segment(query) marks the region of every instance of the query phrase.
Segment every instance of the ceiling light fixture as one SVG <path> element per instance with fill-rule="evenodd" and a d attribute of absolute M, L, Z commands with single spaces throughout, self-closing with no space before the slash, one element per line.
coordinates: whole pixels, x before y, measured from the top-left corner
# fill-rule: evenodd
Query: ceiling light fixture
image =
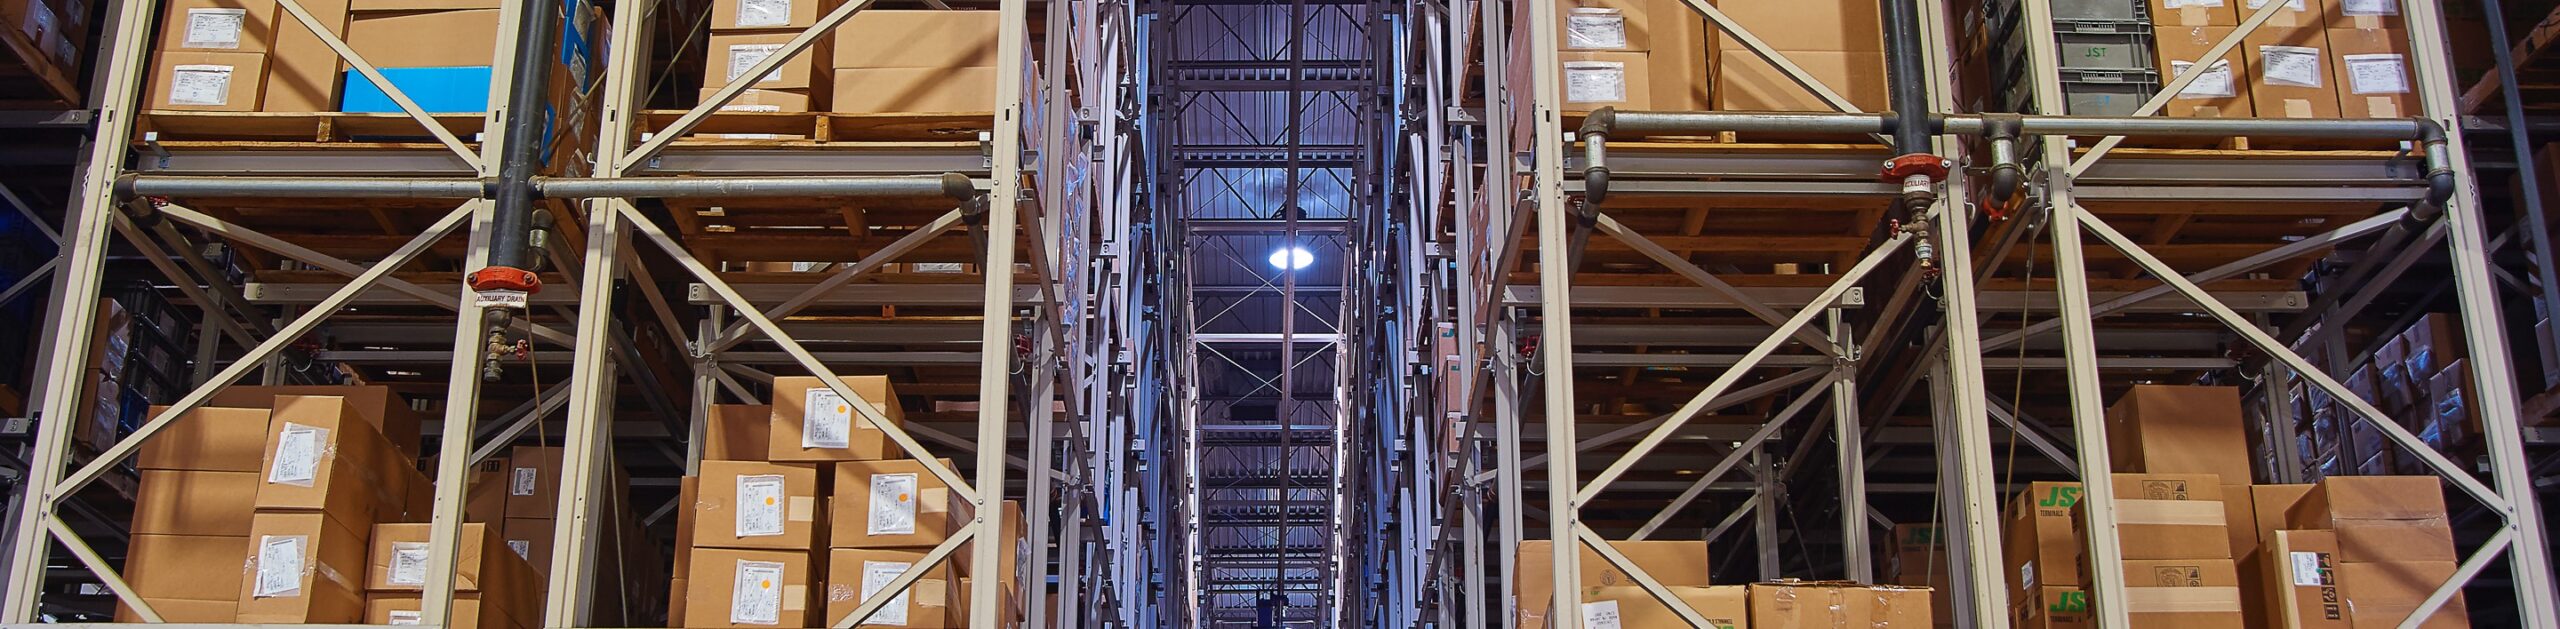
<path fill-rule="evenodd" d="M 1295 270 L 1304 268 L 1312 264 L 1314 257 L 1309 251 L 1299 246 L 1274 251 L 1268 258 L 1269 263 L 1276 268 L 1283 270 Z"/>

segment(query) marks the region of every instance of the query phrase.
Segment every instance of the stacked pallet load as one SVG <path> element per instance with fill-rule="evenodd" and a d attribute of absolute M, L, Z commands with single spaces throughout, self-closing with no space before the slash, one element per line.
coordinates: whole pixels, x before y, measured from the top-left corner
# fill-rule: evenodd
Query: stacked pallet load
<path fill-rule="evenodd" d="M 14 56 L 13 63 L 0 65 L 8 70 L 7 75 L 33 78 L 50 92 L 50 96 L 64 106 L 76 106 L 80 101 L 79 71 L 82 51 L 87 48 L 94 3 L 85 0 L 0 0 L 0 36 L 0 55 Z"/>
<path fill-rule="evenodd" d="M 1777 580 L 1745 585 L 1711 585 L 1707 543 L 1692 541 L 1613 541 L 1608 544 L 1665 588 L 1681 604 L 1716 627 L 1859 627 L 1919 629 L 1933 626 L 1931 588 L 1832 581 Z M 1577 548 L 1580 601 L 1560 603 L 1553 601 L 1554 541 L 1526 540 L 1517 549 L 1514 597 L 1521 613 L 1517 624 L 1525 629 L 1545 628 L 1552 613 L 1579 613 L 1585 627 L 1668 627 L 1689 625 L 1677 610 L 1634 581 L 1634 577 L 1587 546 Z"/>
<path fill-rule="evenodd" d="M 2321 480 L 2286 510 L 2283 528 L 2267 531 L 2272 566 L 2264 587 L 2270 606 L 2270 626 L 2294 629 L 2401 626 L 2433 592 L 2456 573 L 2457 561 L 2439 478 L 2423 476 L 2342 476 Z M 2416 626 L 2437 629 L 2469 627 L 2466 610 L 2459 592 Z"/>
<path fill-rule="evenodd" d="M 2479 448 L 2480 427 L 2461 328 L 2450 314 L 2432 313 L 2418 317 L 2409 327 L 2387 336 L 2371 355 L 2371 362 L 2354 369 L 2340 381 L 2359 399 L 2380 410 L 2432 448 L 2456 459 Z M 2380 428 L 2362 419 L 2346 402 L 2296 377 L 2291 395 L 2298 424 L 2281 438 L 2293 438 L 2305 478 L 2316 479 L 2349 473 L 2365 475 L 2432 473 L 2416 456 L 2388 439 Z M 2314 364 L 2323 364 L 2327 349 L 2305 345 L 2295 349 Z"/>
<path fill-rule="evenodd" d="M 500 629 L 541 626 L 543 581 L 532 565 L 505 545 L 497 526 L 483 522 L 464 523 L 455 554 L 455 595 L 446 626 L 458 629 Z M 374 532 L 369 564 L 366 572 L 365 623 L 381 625 L 419 624 L 430 549 L 431 524 L 379 524 Z"/>
<path fill-rule="evenodd" d="M 1887 543 L 1883 582 L 1888 584 L 1931 588 L 1930 606 L 1934 613 L 1933 624 L 1942 627 L 1954 627 L 1953 609 L 1948 584 L 1951 569 L 1942 530 L 1937 524 L 1896 524 Z"/>
<path fill-rule="evenodd" d="M 1740 586 L 1725 586 L 1720 595 L 1698 591 L 1709 588 L 1711 566 L 1705 541 L 1611 541 L 1611 547 L 1684 600 L 1694 597 L 1713 598 L 1737 605 L 1740 597 L 1733 594 Z M 1639 590 L 1633 597 L 1614 588 L 1634 585 L 1632 577 L 1589 547 L 1566 541 L 1577 545 L 1577 563 L 1584 594 L 1581 604 L 1586 618 L 1603 611 L 1633 618 L 1649 618 L 1672 613 L 1662 602 Z M 1525 539 L 1516 550 L 1517 576 L 1513 593 L 1520 611 L 1519 626 L 1525 629 L 1545 628 L 1549 614 L 1559 611 L 1555 607 L 1570 609 L 1571 602 L 1553 606 L 1554 541 Z M 1745 615 L 1738 605 L 1723 614 L 1738 617 Z M 1721 614 L 1702 608 L 1712 616 Z"/>
<path fill-rule="evenodd" d="M 819 0 L 727 0 L 712 3 L 711 28 L 702 97 L 709 100 L 713 92 L 742 78 L 746 71 L 775 53 L 802 30 L 811 26 L 838 3 Z M 755 80 L 752 87 L 723 107 L 724 111 L 804 113 L 823 110 L 831 73 L 828 64 L 812 61 L 825 58 L 831 39 L 820 39 L 816 44 L 769 73 Z"/>
<path fill-rule="evenodd" d="M 2400 118 L 2415 114 L 2406 33 L 2401 27 L 2396 2 L 2369 0 L 2286 0 L 2264 24 L 2244 38 L 2241 47 L 2202 70 L 2209 73 L 2178 94 L 2167 115 L 2202 117 L 2321 118 Z M 2272 0 L 2225 4 L 2217 0 L 2208 2 L 2169 2 L 2152 13 L 2158 29 L 2158 53 L 2170 76 L 2193 70 L 2190 64 Z"/>

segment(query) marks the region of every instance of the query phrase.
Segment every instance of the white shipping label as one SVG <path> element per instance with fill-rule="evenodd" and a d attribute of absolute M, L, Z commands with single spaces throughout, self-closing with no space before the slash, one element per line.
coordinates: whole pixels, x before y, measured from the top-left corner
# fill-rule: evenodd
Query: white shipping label
<path fill-rule="evenodd" d="M 853 409 L 850 403 L 830 388 L 821 387 L 809 389 L 805 397 L 804 420 L 801 441 L 801 448 L 850 448 Z"/>
<path fill-rule="evenodd" d="M 777 105 L 736 105 L 725 105 L 720 108 L 720 111 L 736 111 L 766 113 L 778 113 L 782 109 Z"/>
<path fill-rule="evenodd" d="M 2408 93 L 2410 89 L 2406 62 L 2402 55 L 2390 53 L 2344 55 L 2341 60 L 2347 71 L 2350 92 L 2354 94 L 2395 94 Z"/>
<path fill-rule="evenodd" d="M 2035 571 L 2035 562 L 2029 561 L 2022 564 L 2020 568 L 2021 576 L 2021 582 L 2024 587 L 2035 587 L 2037 583 Z"/>
<path fill-rule="evenodd" d="M 429 556 L 429 544 L 422 542 L 393 542 L 387 580 L 391 585 L 423 586 L 425 581 L 426 566 Z"/>
<path fill-rule="evenodd" d="M 2226 6 L 2222 0 L 2166 0 L 2163 4 L 2166 8 L 2174 10 L 2192 7 L 2203 8 L 2216 8 Z"/>
<path fill-rule="evenodd" d="M 2287 9 L 2293 11 L 2307 11 L 2307 5 L 2306 0 L 2286 0 Z M 2268 0 L 2250 0 L 2247 4 L 2247 8 L 2253 11 L 2262 8 L 2267 4 Z"/>
<path fill-rule="evenodd" d="M 252 592 L 254 598 L 298 596 L 301 590 L 301 577 L 304 570 L 304 549 L 307 539 L 303 536 L 280 536 L 271 535 L 261 537 Z"/>
<path fill-rule="evenodd" d="M 1624 49 L 1629 47 L 1625 15 L 1616 9 L 1596 8 L 1576 8 L 1568 13 L 1565 26 L 1566 47 L 1573 49 Z"/>
<path fill-rule="evenodd" d="M 1620 607 L 1618 601 L 1602 601 L 1582 604 L 1583 625 L 1588 629 L 1623 629 Z"/>
<path fill-rule="evenodd" d="M 781 536 L 785 530 L 784 478 L 779 475 L 739 476 L 735 482 L 738 503 L 735 530 L 736 537 Z"/>
<path fill-rule="evenodd" d="M 2228 60 L 2217 60 L 2178 94 L 2179 99 L 2205 99 L 2231 97 L 2236 94 L 2232 69 Z M 2184 76 L 2194 64 L 2187 61 L 2172 61 L 2173 76 Z"/>
<path fill-rule="evenodd" d="M 744 75 L 760 62 L 780 51 L 782 44 L 738 44 L 730 46 L 727 79 L 734 82 Z M 780 78 L 780 67 L 761 78 L 756 82 L 778 82 Z"/>
<path fill-rule="evenodd" d="M 918 475 L 911 473 L 875 474 L 871 476 L 870 514 L 866 527 L 866 535 L 907 535 L 916 533 L 917 491 Z"/>
<path fill-rule="evenodd" d="M 193 49 L 239 49 L 246 16 L 245 8 L 191 8 L 187 13 L 182 47 Z"/>
<path fill-rule="evenodd" d="M 729 620 L 733 624 L 778 625 L 781 608 L 783 569 L 783 563 L 739 560 L 735 569 L 735 581 L 730 609 Z"/>
<path fill-rule="evenodd" d="M 2292 551 L 2290 555 L 2293 576 L 2292 581 L 2295 586 L 2324 586 L 2318 552 Z"/>
<path fill-rule="evenodd" d="M 1622 102 L 1628 99 L 1624 64 L 1616 62 L 1579 61 L 1564 63 L 1566 98 L 1567 102 Z"/>
<path fill-rule="evenodd" d="M 268 483 L 307 487 L 315 485 L 321 447 L 327 431 L 318 427 L 286 422 L 279 434 L 267 480 Z"/>
<path fill-rule="evenodd" d="M 421 624 L 422 612 L 415 610 L 390 610 L 388 616 L 388 624 L 396 626 L 408 625 L 412 626 Z"/>
<path fill-rule="evenodd" d="M 538 469 L 531 467 L 514 467 L 510 485 L 510 495 L 515 496 L 531 496 L 535 494 L 538 478 Z"/>
<path fill-rule="evenodd" d="M 529 555 L 530 549 L 529 540 L 507 540 L 507 544 L 511 550 L 521 558 L 531 559 Z"/>
<path fill-rule="evenodd" d="M 741 28 L 787 26 L 791 20 L 792 6 L 791 0 L 736 0 L 738 9 L 735 26 Z"/>
<path fill-rule="evenodd" d="M 2344 15 L 2353 16 L 2395 16 L 2400 14 L 2398 0 L 2342 0 L 2341 8 Z"/>
<path fill-rule="evenodd" d="M 899 562 L 865 561 L 863 565 L 862 584 L 862 597 L 859 602 L 866 602 L 911 567 L 911 563 Z M 903 626 L 908 622 L 909 591 L 901 591 L 862 624 L 869 625 Z"/>
<path fill-rule="evenodd" d="M 2317 88 L 2322 86 L 2320 60 L 2321 52 L 2318 48 L 2287 46 L 2263 45 L 2259 47 L 2262 62 L 2261 67 L 2264 82 L 2270 85 L 2291 86 Z"/>
<path fill-rule="evenodd" d="M 168 98 L 171 105 L 211 106 L 222 106 L 227 104 L 234 72 L 233 66 L 205 64 L 176 65 L 172 68 L 171 85 Z"/>

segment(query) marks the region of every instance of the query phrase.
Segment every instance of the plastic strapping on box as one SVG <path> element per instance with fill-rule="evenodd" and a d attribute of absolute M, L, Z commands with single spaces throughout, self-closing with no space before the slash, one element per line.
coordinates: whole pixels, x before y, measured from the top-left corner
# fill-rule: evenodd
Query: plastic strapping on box
<path fill-rule="evenodd" d="M 737 476 L 735 483 L 737 502 L 734 532 L 736 537 L 778 536 L 784 534 L 786 513 L 785 496 L 785 479 L 780 475 Z"/>
<path fill-rule="evenodd" d="M 386 582 L 393 585 L 424 586 L 426 567 L 430 552 L 430 544 L 423 542 L 393 542 L 391 546 L 392 556 L 388 562 L 388 572 Z"/>
<path fill-rule="evenodd" d="M 729 617 L 730 624 L 779 625 L 783 600 L 782 583 L 785 565 L 781 563 L 746 560 L 737 560 L 734 572 L 734 582 Z"/>
<path fill-rule="evenodd" d="M 865 534 L 874 536 L 891 535 L 908 535 L 916 533 L 917 495 L 918 476 L 913 473 L 896 473 L 892 474 L 875 474 L 870 477 L 870 512 Z"/>
<path fill-rule="evenodd" d="M 306 536 L 280 535 L 261 536 L 257 554 L 252 593 L 252 598 L 270 598 L 299 596 L 302 590 L 301 583 L 305 567 L 304 549 L 307 544 Z"/>
<path fill-rule="evenodd" d="M 192 8 L 187 11 L 181 48 L 234 50 L 239 49 L 246 19 L 246 10 L 239 8 Z"/>
<path fill-rule="evenodd" d="M 862 601 L 868 601 L 914 564 L 904 562 L 866 561 L 862 565 Z M 901 626 L 907 624 L 909 601 L 908 592 L 901 591 L 862 624 Z"/>
<path fill-rule="evenodd" d="M 1623 629 L 1620 607 L 1618 601 L 1601 601 L 1581 604 L 1583 626 L 1587 629 Z"/>
<path fill-rule="evenodd" d="M 1566 18 L 1565 31 L 1566 49 L 1602 49 L 1617 50 L 1630 48 L 1627 33 L 1627 20 L 1620 10 L 1607 8 L 1576 8 L 1570 10 Z"/>
<path fill-rule="evenodd" d="M 2224 503 L 2213 500 L 2192 500 L 2184 501 L 2162 500 L 2128 500 L 2118 500 L 2117 519 L 2119 524 L 2153 525 L 2226 526 Z"/>
<path fill-rule="evenodd" d="M 1595 61 L 1575 61 L 1563 63 L 1567 102 L 1588 103 L 1622 102 L 1627 100 L 1627 82 L 1624 64 L 1619 62 Z"/>
<path fill-rule="evenodd" d="M 805 396 L 803 427 L 800 448 L 849 448 L 853 411 L 849 402 L 828 387 L 809 388 Z"/>
<path fill-rule="evenodd" d="M 2239 588 L 2230 586 L 2214 587 L 2126 587 L 2126 610 L 2135 613 L 2220 613 L 2241 611 Z"/>
<path fill-rule="evenodd" d="M 323 446 L 329 430 L 287 421 L 279 432 L 266 483 L 305 487 L 314 486 L 323 453 Z"/>

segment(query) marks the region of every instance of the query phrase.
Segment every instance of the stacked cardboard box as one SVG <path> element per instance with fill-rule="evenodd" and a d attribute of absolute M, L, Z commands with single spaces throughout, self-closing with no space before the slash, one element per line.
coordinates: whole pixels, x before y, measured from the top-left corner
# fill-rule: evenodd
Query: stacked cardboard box
<path fill-rule="evenodd" d="M 129 358 L 132 324 L 130 315 L 119 303 L 111 299 L 101 299 L 96 315 L 86 378 L 87 395 L 81 399 L 80 421 L 73 428 L 73 443 L 93 452 L 100 452 L 112 446 L 122 433 L 120 428 L 128 411 L 121 375 L 125 372 L 123 363 Z"/>
<path fill-rule="evenodd" d="M 1578 112 L 1609 106 L 1632 110 L 1697 110 L 1709 107 L 1707 30 L 1701 17 L 1679 0 L 1571 0 L 1557 3 L 1558 15 L 1540 18 L 1556 20 L 1563 105 L 1567 111 Z M 1524 86 L 1529 76 L 1530 64 L 1514 64 L 1515 81 Z"/>
<path fill-rule="evenodd" d="M 1932 621 L 1930 588 L 1831 582 L 1785 580 L 1751 584 L 1749 588 L 1749 615 L 1752 626 L 1785 628 L 1794 627 L 1843 627 L 1912 628 L 1928 626 Z"/>
<path fill-rule="evenodd" d="M 1800 68 L 1864 112 L 1888 110 L 1880 16 L 1873 3 L 1846 0 L 1719 0 L 1714 4 L 1745 29 L 1753 33 Z M 1834 111 L 1832 106 L 1818 98 L 1730 36 L 1715 36 L 1715 109 L 1745 111 Z"/>
<path fill-rule="evenodd" d="M 501 537 L 508 548 L 529 563 L 539 573 L 549 575 L 555 536 L 563 452 L 561 448 L 545 446 L 518 446 L 511 449 L 505 459 L 505 471 L 499 481 L 503 488 Z"/>
<path fill-rule="evenodd" d="M 170 622 L 230 623 L 236 619 L 244 572 L 237 570 L 202 570 L 202 566 L 236 564 L 249 556 L 252 508 L 260 481 L 261 455 L 270 414 L 267 409 L 199 408 L 171 424 L 161 435 L 144 443 L 135 460 L 140 471 L 130 546 L 122 574 L 145 602 Z M 118 621 L 135 622 L 140 618 L 119 606 Z"/>
<path fill-rule="evenodd" d="M 711 29 L 703 83 L 704 95 L 744 78 L 746 71 L 781 50 L 785 44 L 836 6 L 833 0 L 717 0 L 712 3 Z M 731 102 L 731 106 L 747 111 L 814 112 L 812 99 L 823 99 L 830 79 L 829 66 L 825 61 L 830 40 L 822 39 L 754 82 L 755 95 Z"/>
<path fill-rule="evenodd" d="M 1708 546 L 1702 541 L 1616 541 L 1609 544 L 1662 585 L 1675 588 L 1709 586 Z M 1528 629 L 1545 628 L 1547 615 L 1552 611 L 1553 595 L 1554 542 L 1546 540 L 1526 540 L 1517 548 L 1514 593 L 1520 612 L 1519 626 Z M 1603 590 L 1636 585 L 1632 578 L 1588 546 L 1577 546 L 1577 564 L 1586 603 L 1592 603 L 1596 594 Z"/>
<path fill-rule="evenodd" d="M 505 547 L 497 526 L 479 522 L 464 523 L 454 557 L 456 597 L 446 625 L 460 629 L 507 629 L 540 626 L 542 579 L 528 562 Z M 422 603 L 422 594 L 429 557 L 431 524 L 379 524 L 374 531 L 366 572 L 365 619 L 366 624 L 418 624 Z"/>
<path fill-rule="evenodd" d="M 278 395 L 271 416 L 252 523 L 250 572 L 240 594 L 240 622 L 284 624 L 360 622 L 364 612 L 362 577 L 374 524 L 424 520 L 431 491 L 413 460 L 397 451 L 345 396 Z"/>
<path fill-rule="evenodd" d="M 1638 586 L 1623 585 L 1586 588 L 1580 608 L 1584 627 L 1684 627 L 1691 626 L 1681 616 L 1647 590 Z M 1708 621 L 1712 629 L 1734 629 L 1751 626 L 1750 586 L 1668 586 L 1668 590 L 1684 605 Z"/>
<path fill-rule="evenodd" d="M 2190 66 L 2239 23 L 2272 1 L 2284 1 L 2265 24 L 2250 34 L 2231 55 L 2206 65 L 2201 71 L 2208 72 L 2170 102 L 2168 115 L 2197 117 L 2390 118 L 2411 115 L 2410 78 L 2405 31 L 2400 30 L 2396 3 L 2373 0 L 2252 0 L 2241 6 L 2220 1 L 2152 0 L 2151 17 L 2157 33 L 2156 53 L 2166 78 L 2194 70 Z"/>
<path fill-rule="evenodd" d="M 0 23 L 11 29 L 38 53 L 38 57 L 24 59 L 27 64 L 50 66 L 54 72 L 66 77 L 77 78 L 80 59 L 79 54 L 88 42 L 89 18 L 93 4 L 85 0 L 0 0 Z"/>
<path fill-rule="evenodd" d="M 1934 623 L 1939 626 L 1954 626 L 1948 581 L 1951 569 L 1942 529 L 1934 524 L 1897 524 L 1888 540 L 1884 582 L 1897 585 L 1932 587 L 1931 609 L 1935 610 Z"/>
<path fill-rule="evenodd" d="M 994 111 L 994 90 L 999 81 L 995 68 L 1001 23 L 995 11 L 906 10 L 866 10 L 855 15 L 835 32 L 830 66 L 836 80 L 828 105 L 838 113 L 973 113 Z"/>
<path fill-rule="evenodd" d="M 2428 476 L 2344 476 L 2324 479 L 2289 510 L 2287 522 L 2292 531 L 2326 531 L 2334 547 L 2328 563 L 2333 572 L 2308 580 L 2295 570 L 2286 570 L 2289 584 L 2311 581 L 2333 582 L 2348 627 L 2399 627 L 2433 591 L 2455 574 L 2457 560 L 2439 478 Z M 2433 628 L 2469 626 L 2459 594 L 2418 626 Z"/>

